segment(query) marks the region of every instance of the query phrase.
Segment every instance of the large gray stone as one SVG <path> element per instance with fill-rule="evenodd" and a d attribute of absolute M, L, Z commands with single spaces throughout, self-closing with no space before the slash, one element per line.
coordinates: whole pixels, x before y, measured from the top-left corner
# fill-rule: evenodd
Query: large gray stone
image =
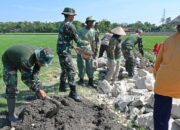
<path fill-rule="evenodd" d="M 123 82 L 115 82 L 115 83 L 112 90 L 111 89 L 111 93 L 113 97 L 117 97 L 119 94 L 123 94 L 123 95 L 127 93 L 127 92 L 126 88 L 127 90 L 126 83 L 122 81 Z"/>
<path fill-rule="evenodd" d="M 97 89 L 98 89 L 98 91 L 105 94 L 109 94 L 111 91 L 112 87 L 109 83 L 108 81 L 104 80 L 102 81 L 100 81 Z"/>
<path fill-rule="evenodd" d="M 134 107 L 130 106 L 132 107 L 129 107 L 130 115 L 130 119 L 133 120 L 137 117 L 140 112 L 140 110 L 138 108 Z"/>
<path fill-rule="evenodd" d="M 154 89 L 154 85 L 155 81 L 153 76 L 154 75 L 145 70 L 139 70 L 138 75 L 137 74 L 134 78 L 136 81 L 135 85 L 136 83 L 136 88 L 139 89 L 147 89 L 151 91 Z"/>
<path fill-rule="evenodd" d="M 130 90 L 129 93 L 129 94 L 134 95 L 147 95 L 145 94 L 149 91 L 146 89 L 138 89 L 134 88 Z"/>
<path fill-rule="evenodd" d="M 169 126 L 168 130 L 180 130 L 180 125 L 179 127 L 175 120 L 171 118 L 169 121 Z"/>
<path fill-rule="evenodd" d="M 151 129 L 152 130 L 153 130 L 154 126 L 153 128 L 153 113 L 152 112 L 150 113 L 144 114 L 137 116 L 137 119 L 135 121 L 135 125 L 139 126 L 140 127 L 147 127 Z"/>
<path fill-rule="evenodd" d="M 136 107 L 142 107 L 145 103 L 145 97 L 144 96 L 140 96 L 139 99 L 136 99 L 133 101 L 132 102 L 130 105 Z"/>
<path fill-rule="evenodd" d="M 152 93 L 147 95 L 146 96 L 145 102 L 147 106 L 153 108 L 154 106 L 154 94 Z"/>
<path fill-rule="evenodd" d="M 173 99 L 172 109 L 171 113 L 172 117 L 176 119 L 180 119 L 180 99 Z"/>

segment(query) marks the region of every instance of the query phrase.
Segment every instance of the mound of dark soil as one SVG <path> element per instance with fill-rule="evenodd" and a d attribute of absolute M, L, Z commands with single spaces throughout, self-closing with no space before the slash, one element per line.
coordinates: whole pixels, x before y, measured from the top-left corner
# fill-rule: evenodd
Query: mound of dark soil
<path fill-rule="evenodd" d="M 68 97 L 53 97 L 53 99 L 56 99 L 59 103 L 59 107 L 58 112 L 56 111 L 57 105 L 53 102 L 47 99 L 45 100 L 36 100 L 29 104 L 24 106 L 17 107 L 16 110 L 19 114 L 20 118 L 23 120 L 17 123 L 13 123 L 13 128 L 14 126 L 16 130 L 121 130 L 122 126 L 115 121 L 116 116 L 109 111 L 105 106 L 101 105 L 99 106 L 85 99 L 84 98 L 82 102 L 76 102 L 70 98 Z"/>

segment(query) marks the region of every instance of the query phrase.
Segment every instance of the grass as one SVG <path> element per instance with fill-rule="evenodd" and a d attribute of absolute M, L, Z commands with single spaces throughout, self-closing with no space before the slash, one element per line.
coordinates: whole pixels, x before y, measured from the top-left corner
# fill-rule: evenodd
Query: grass
<path fill-rule="evenodd" d="M 44 35 L 42 34 L 34 35 L 28 34 L 24 35 L 18 34 L 20 35 L 16 35 L 10 34 L 12 35 L 0 35 L 0 57 L 1 57 L 3 53 L 8 47 L 19 44 L 28 44 L 40 47 L 48 47 L 53 49 L 55 56 L 54 60 L 54 64 L 51 67 L 47 68 L 42 68 L 41 72 L 40 73 L 40 78 L 42 81 L 45 87 L 46 92 L 50 95 L 59 95 L 58 89 L 59 83 L 58 85 L 59 78 L 58 80 L 57 76 L 60 71 L 59 63 L 58 58 L 56 54 L 56 49 L 57 35 L 53 34 L 53 35 L 48 34 Z M 165 41 L 163 40 L 167 37 L 163 36 L 144 36 L 143 39 L 144 47 L 146 51 L 150 52 L 155 43 Z M 0 62 L 0 112 L 4 112 L 7 108 L 5 96 L 5 86 L 2 79 L 2 66 L 3 68 L 1 61 Z M 18 102 L 19 103 L 20 103 L 24 102 L 24 98 L 28 95 L 32 95 L 32 92 L 29 91 L 28 87 L 23 84 L 20 78 L 20 74 L 18 74 L 18 89 L 20 90 L 20 94 L 17 96 Z M 95 98 L 96 92 L 94 89 L 90 89 L 85 87 L 82 87 L 78 86 L 78 92 L 83 96 L 89 99 L 91 99 Z M 75 51 L 73 54 L 75 58 Z"/>

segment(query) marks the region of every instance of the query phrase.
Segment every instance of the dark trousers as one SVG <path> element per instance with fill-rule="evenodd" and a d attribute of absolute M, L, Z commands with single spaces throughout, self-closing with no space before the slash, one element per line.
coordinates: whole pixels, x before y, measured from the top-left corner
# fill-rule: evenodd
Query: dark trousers
<path fill-rule="evenodd" d="M 159 94 L 155 94 L 154 97 L 155 100 L 154 105 L 154 112 L 153 116 L 154 120 L 154 130 L 168 130 L 168 125 L 171 114 L 172 104 L 172 97 L 157 95 Z"/>
<path fill-rule="evenodd" d="M 134 73 L 134 66 L 135 68 L 134 58 L 130 57 L 128 57 L 127 59 L 126 57 L 125 66 L 127 73 L 128 71 L 128 76 L 131 77 L 133 77 Z"/>
<path fill-rule="evenodd" d="M 108 46 L 106 45 L 102 45 L 100 46 L 99 57 L 102 57 L 104 52 L 105 50 L 107 54 L 108 49 Z"/>

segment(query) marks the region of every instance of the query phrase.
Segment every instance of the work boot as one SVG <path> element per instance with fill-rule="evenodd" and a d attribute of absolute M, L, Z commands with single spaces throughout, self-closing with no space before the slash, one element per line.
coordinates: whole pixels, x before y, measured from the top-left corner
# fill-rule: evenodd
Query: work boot
<path fill-rule="evenodd" d="M 88 85 L 94 88 L 93 78 L 89 78 L 89 80 Z"/>
<path fill-rule="evenodd" d="M 65 82 L 61 81 L 60 80 L 59 92 L 67 92 L 67 90 Z"/>
<path fill-rule="evenodd" d="M 14 122 L 18 121 L 18 117 L 15 113 L 15 98 L 7 98 L 8 114 L 8 119 L 10 122 Z"/>
<path fill-rule="evenodd" d="M 69 97 L 73 99 L 77 102 L 81 102 L 81 100 L 79 96 L 77 94 L 76 90 L 76 86 L 72 85 L 70 85 L 70 88 L 71 90 L 69 94 Z"/>
<path fill-rule="evenodd" d="M 83 78 L 80 78 L 78 82 L 76 83 L 79 85 L 84 85 L 84 81 Z"/>

